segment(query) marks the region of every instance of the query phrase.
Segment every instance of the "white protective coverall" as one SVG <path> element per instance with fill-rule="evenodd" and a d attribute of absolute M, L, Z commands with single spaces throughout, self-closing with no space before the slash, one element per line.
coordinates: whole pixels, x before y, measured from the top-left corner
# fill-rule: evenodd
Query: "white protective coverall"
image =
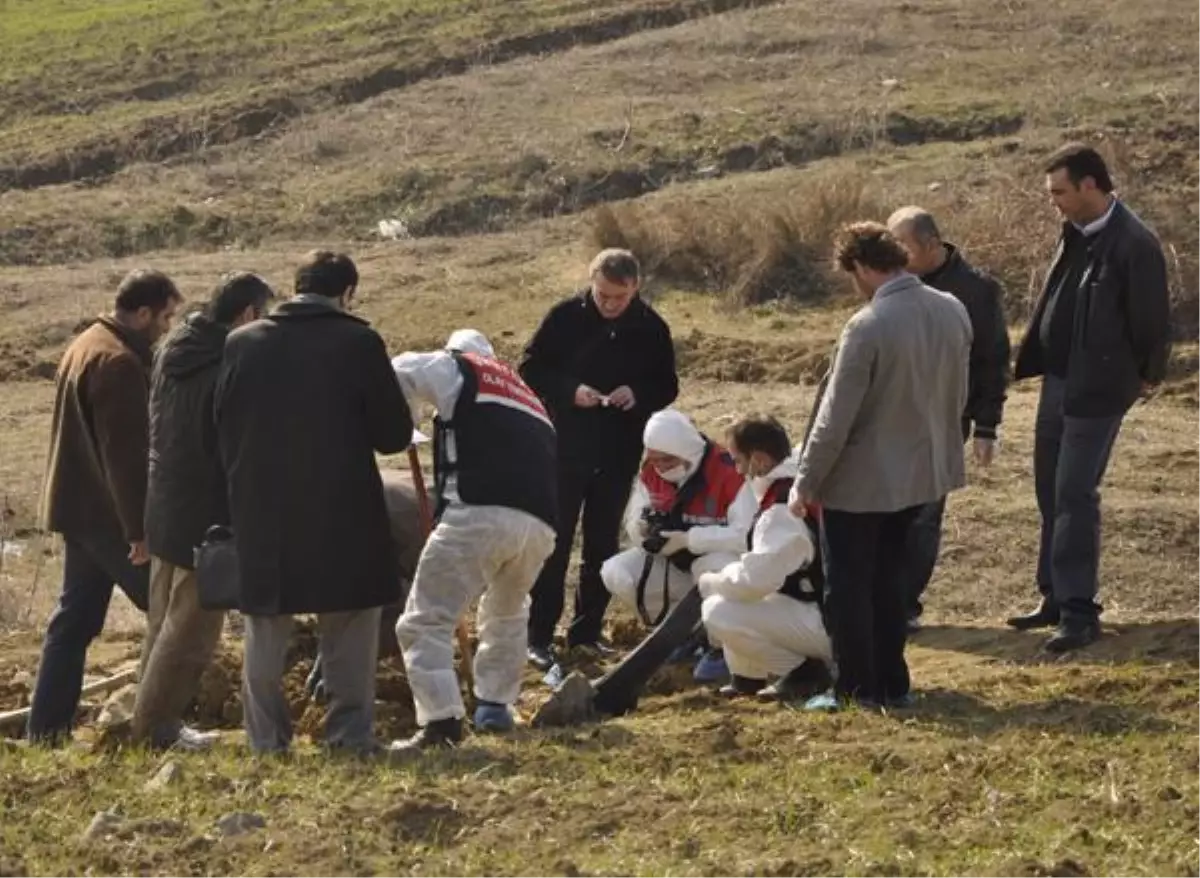
<path fill-rule="evenodd" d="M 663 611 L 662 593 L 665 576 L 669 606 L 673 607 L 696 583 L 696 577 L 705 572 L 719 570 L 737 559 L 746 546 L 747 535 L 758 506 L 748 484 L 744 484 L 727 510 L 726 523 L 694 526 L 686 531 L 686 550 L 697 556 L 691 567 L 691 576 L 670 563 L 666 555 L 654 555 L 644 594 L 645 609 L 650 619 L 656 619 Z M 648 555 L 641 545 L 647 535 L 642 511 L 652 506 L 650 493 L 640 477 L 631 495 L 625 514 L 625 531 L 633 546 L 608 559 L 601 567 L 601 578 L 613 597 L 637 613 L 637 585 L 643 574 Z M 645 448 L 677 457 L 687 461 L 687 471 L 677 484 L 683 485 L 702 465 L 705 448 L 705 439 L 688 418 L 677 410 L 667 409 L 652 415 L 645 427 L 643 441 Z"/>
<path fill-rule="evenodd" d="M 786 674 L 811 657 L 831 662 L 831 646 L 817 604 L 778 593 L 788 575 L 806 568 L 814 559 L 813 537 L 807 523 L 790 512 L 785 503 L 776 503 L 764 511 L 754 526 L 750 548 L 741 557 L 717 571 L 702 574 L 697 581 L 703 598 L 702 618 L 711 640 L 722 644 L 731 674 L 754 679 Z M 784 461 L 769 474 L 748 481 L 759 503 L 774 481 L 797 476 L 795 461 Z"/>
<path fill-rule="evenodd" d="M 453 662 L 453 632 L 462 613 L 481 594 L 477 617 L 478 643 L 474 659 L 474 692 L 479 699 L 509 706 L 517 700 L 525 661 L 529 591 L 555 544 L 554 530 L 535 516 L 514 508 L 464 504 L 458 496 L 453 473 L 447 479 L 443 496 L 447 505 L 420 558 L 404 610 L 395 629 L 413 693 L 418 725 L 466 715 Z M 444 352 L 400 354 L 391 363 L 415 417 L 423 404 L 434 406 L 442 420 L 450 422 L 465 381 L 449 350 L 494 357 L 492 346 L 482 334 L 470 329 L 452 333 Z M 455 460 L 453 432 L 446 436 L 446 457 Z"/>

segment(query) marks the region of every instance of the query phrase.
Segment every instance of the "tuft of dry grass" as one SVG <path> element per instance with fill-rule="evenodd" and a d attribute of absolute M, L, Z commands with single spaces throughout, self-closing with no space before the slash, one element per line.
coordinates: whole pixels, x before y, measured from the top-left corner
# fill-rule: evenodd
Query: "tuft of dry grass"
<path fill-rule="evenodd" d="M 729 199 L 717 197 L 626 203 L 602 206 L 592 214 L 591 243 L 596 247 L 627 247 L 639 257 L 649 275 L 668 284 L 720 293 L 733 303 L 747 306 L 781 298 L 813 303 L 827 296 L 831 281 L 827 265 L 831 242 L 838 227 L 847 222 L 880 214 L 882 207 L 866 174 L 844 171 L 809 177 L 765 202 L 758 199 Z"/>

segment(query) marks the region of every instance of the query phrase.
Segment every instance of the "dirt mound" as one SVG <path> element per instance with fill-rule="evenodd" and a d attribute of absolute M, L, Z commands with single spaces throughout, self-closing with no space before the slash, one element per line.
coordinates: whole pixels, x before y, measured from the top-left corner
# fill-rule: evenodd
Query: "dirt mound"
<path fill-rule="evenodd" d="M 680 373 L 694 380 L 713 380 L 743 383 L 773 382 L 792 383 L 817 383 L 829 367 L 831 348 L 827 345 L 805 347 L 794 344 L 773 343 L 717 336 L 694 329 L 676 340 L 677 361 Z"/>
<path fill-rule="evenodd" d="M 244 720 L 241 687 L 242 652 L 240 644 L 226 641 L 203 676 L 189 717 L 199 725 L 208 728 L 239 728 Z M 327 704 L 312 702 L 305 690 L 305 683 L 313 667 L 318 644 L 315 626 L 310 622 L 298 622 L 289 651 L 284 679 L 284 689 L 297 735 L 309 736 L 316 742 L 323 738 Z M 416 727 L 412 695 L 401 660 L 398 656 L 381 659 L 377 669 L 376 684 L 376 731 L 383 738 L 398 737 L 413 733 Z"/>

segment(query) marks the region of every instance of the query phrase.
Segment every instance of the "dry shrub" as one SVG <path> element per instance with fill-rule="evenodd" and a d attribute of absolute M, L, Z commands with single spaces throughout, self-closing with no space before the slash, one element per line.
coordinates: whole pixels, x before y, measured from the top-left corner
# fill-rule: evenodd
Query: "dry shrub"
<path fill-rule="evenodd" d="M 808 179 L 803 183 L 764 200 L 758 193 L 710 192 L 692 198 L 607 205 L 595 211 L 592 228 L 592 243 L 598 247 L 626 247 L 638 255 L 647 274 L 681 287 L 719 292 L 741 306 L 777 299 L 813 301 L 827 294 L 831 280 L 829 253 L 834 232 L 845 222 L 883 215 L 883 209 L 868 190 L 869 178 L 859 174 L 829 174 Z"/>

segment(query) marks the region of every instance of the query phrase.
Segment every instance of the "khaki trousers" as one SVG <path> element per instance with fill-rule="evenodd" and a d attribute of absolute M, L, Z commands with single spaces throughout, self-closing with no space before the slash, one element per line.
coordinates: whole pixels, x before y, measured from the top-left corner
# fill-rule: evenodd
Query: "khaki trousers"
<path fill-rule="evenodd" d="M 173 742 L 182 723 L 182 716 L 196 693 L 201 676 L 212 659 L 220 640 L 224 619 L 224 612 L 204 610 L 200 607 L 195 572 L 152 556 L 148 624 L 142 656 L 132 728 L 133 740 L 165 745 Z"/>

